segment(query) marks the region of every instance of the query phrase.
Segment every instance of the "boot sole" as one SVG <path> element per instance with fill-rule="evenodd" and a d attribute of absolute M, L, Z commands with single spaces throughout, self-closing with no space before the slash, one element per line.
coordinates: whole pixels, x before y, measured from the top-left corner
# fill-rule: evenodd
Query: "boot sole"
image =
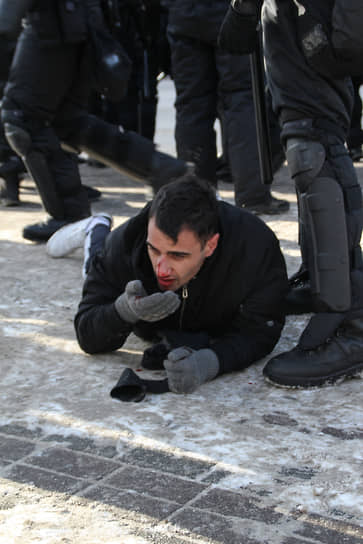
<path fill-rule="evenodd" d="M 264 375 L 264 377 L 267 382 L 279 387 L 289 389 L 310 388 L 334 385 L 348 379 L 356 377 L 363 377 L 363 362 L 346 370 L 324 377 L 294 379 L 295 378 L 287 379 L 283 381 L 278 378 L 274 378 Z M 286 383 L 288 381 L 291 383 Z"/>

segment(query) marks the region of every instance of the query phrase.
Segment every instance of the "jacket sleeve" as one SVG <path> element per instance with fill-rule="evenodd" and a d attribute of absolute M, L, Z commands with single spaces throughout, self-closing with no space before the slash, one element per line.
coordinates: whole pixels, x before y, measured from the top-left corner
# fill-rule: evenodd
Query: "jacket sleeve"
<path fill-rule="evenodd" d="M 132 330 L 132 326 L 121 319 L 115 308 L 114 302 L 118 296 L 124 292 L 125 286 L 131 276 L 130 268 L 126 259 L 123 260 L 122 274 L 118 274 L 115 270 L 115 258 L 117 260 L 116 250 L 117 244 L 106 243 L 106 247 L 104 252 L 94 258 L 88 275 L 83 288 L 82 298 L 75 316 L 74 322 L 77 339 L 81 348 L 86 352 L 91 354 L 116 350 L 121 347 Z M 119 256 L 123 249 L 119 246 Z"/>
<path fill-rule="evenodd" d="M 282 310 L 282 302 L 288 288 L 288 282 L 285 262 L 280 250 L 278 241 L 272 236 L 272 242 L 265 250 L 261 258 L 261 262 L 256 272 L 256 279 L 250 292 L 229 325 L 228 331 L 219 337 L 213 339 L 210 346 L 218 357 L 220 368 L 220 374 L 243 369 L 271 352 L 279 339 L 285 322 L 285 317 Z"/>

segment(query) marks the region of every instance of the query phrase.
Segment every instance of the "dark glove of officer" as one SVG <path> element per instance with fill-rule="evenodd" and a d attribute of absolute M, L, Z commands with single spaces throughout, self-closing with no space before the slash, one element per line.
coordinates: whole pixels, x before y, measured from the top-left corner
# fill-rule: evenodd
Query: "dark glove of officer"
<path fill-rule="evenodd" d="M 218 44 L 220 48 L 232 54 L 247 54 L 253 52 L 257 46 L 258 38 L 258 34 L 257 29 L 259 21 L 259 8 L 255 1 L 251 0 L 234 0 L 229 8 L 222 23 L 219 33 L 218 40 Z"/>
<path fill-rule="evenodd" d="M 163 319 L 176 311 L 180 304 L 180 300 L 176 293 L 169 291 L 154 293 L 148 296 L 140 280 L 135 280 L 130 282 L 126 285 L 125 292 L 116 299 L 115 304 L 116 309 L 120 316 L 123 320 L 133 324 L 140 320 L 151 322 L 155 322 Z"/>
<path fill-rule="evenodd" d="M 196 390 L 202 384 L 213 379 L 219 373 L 219 363 L 216 354 L 210 349 L 193 350 L 187 347 L 181 347 L 173 350 L 169 353 L 167 358 L 164 362 L 164 367 L 166 371 L 170 390 L 176 393 L 190 393 Z"/>

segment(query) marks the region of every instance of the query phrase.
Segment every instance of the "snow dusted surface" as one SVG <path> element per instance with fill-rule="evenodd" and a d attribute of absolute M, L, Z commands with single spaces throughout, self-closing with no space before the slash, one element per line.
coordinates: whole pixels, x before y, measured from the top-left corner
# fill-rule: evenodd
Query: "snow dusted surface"
<path fill-rule="evenodd" d="M 21 197 L 27 204 L 22 207 L 1 209 L 0 255 L 1 277 L 0 324 L 1 381 L 0 388 L 0 427 L 19 425 L 35 433 L 90 438 L 101 445 L 115 444 L 119 455 L 131 445 L 162 452 L 187 460 L 198 459 L 213 467 L 211 474 L 224 471 L 216 486 L 234 491 L 245 490 L 262 498 L 266 506 L 272 505 L 283 513 L 294 511 L 317 514 L 358 524 L 362 518 L 362 400 L 362 379 L 355 378 L 333 387 L 299 390 L 276 388 L 262 379 L 263 360 L 243 372 L 222 376 L 189 395 L 149 395 L 140 403 L 121 403 L 108 395 L 126 365 L 138 370 L 141 354 L 146 345 L 132 335 L 122 350 L 115 353 L 89 356 L 81 352 L 75 339 L 72 321 L 80 297 L 82 285 L 81 273 L 82 251 L 77 251 L 69 259 L 53 260 L 46 256 L 44 246 L 28 243 L 21 238 L 22 226 L 41 219 L 43 215 L 32 182 L 26 180 Z M 0 496 L 17 496 L 17 502 L 0 510 L 0 543 L 69 542 L 138 544 L 145 541 L 132 533 L 132 526 L 122 530 L 110 513 L 69 503 L 62 497 L 47 499 L 34 488 L 9 481 L 5 474 L 0 480 Z M 117 225 L 136 212 L 148 196 L 148 189 L 109 170 L 97 170 L 82 165 L 83 180 L 103 190 L 103 199 L 94 205 L 93 210 L 111 212 Z M 290 274 L 297 269 L 300 261 L 297 240 L 297 212 L 294 192 L 284 166 L 275 180 L 274 191 L 277 196 L 287 198 L 291 204 L 290 212 L 278 218 L 268 218 L 267 222 L 279 237 Z M 164 151 L 173 145 L 172 120 L 172 98 L 170 82 L 161 85 L 157 140 Z M 289 318 L 275 353 L 292 348 L 300 335 L 308 316 Z M 233 203 L 233 191 L 225 184 L 220 187 L 221 196 Z M 142 376 L 160 378 L 164 373 L 141 371 Z M 363 169 L 359 164 L 357 170 L 363 182 Z M 271 535 L 267 542 L 280 542 Z M 9 463 L 0 461 L 0 470 Z"/>

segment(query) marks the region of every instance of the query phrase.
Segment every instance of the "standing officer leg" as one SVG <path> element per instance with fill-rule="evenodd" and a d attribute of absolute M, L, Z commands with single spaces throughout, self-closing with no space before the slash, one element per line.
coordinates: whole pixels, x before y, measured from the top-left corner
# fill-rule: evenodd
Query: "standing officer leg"
<path fill-rule="evenodd" d="M 286 142 L 286 154 L 291 175 L 295 182 L 299 205 L 300 224 L 300 244 L 303 264 L 307 271 L 315 314 L 302 334 L 298 344 L 294 349 L 271 359 L 264 369 L 264 374 L 271 382 L 287 386 L 307 386 L 320 385 L 360 373 L 363 368 L 363 271 L 361 251 L 359 243 L 362 230 L 362 195 L 352 165 L 343 144 L 336 136 L 320 134 L 320 138 L 313 139 L 305 134 L 311 130 L 312 121 L 308 119 L 284 124 L 282 135 Z"/>

